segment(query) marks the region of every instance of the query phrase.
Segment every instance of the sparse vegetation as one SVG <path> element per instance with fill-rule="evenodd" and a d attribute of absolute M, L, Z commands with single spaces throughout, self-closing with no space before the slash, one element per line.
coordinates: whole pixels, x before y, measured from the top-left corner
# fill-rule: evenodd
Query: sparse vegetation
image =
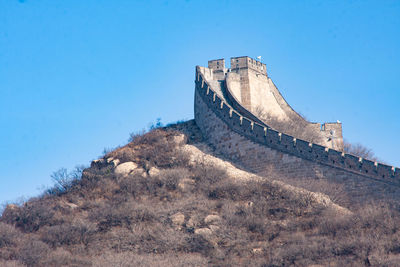
<path fill-rule="evenodd" d="M 191 136 L 182 137 L 181 133 L 168 129 L 156 128 L 145 134 L 136 135 L 129 144 L 106 154 L 102 162 L 84 170 L 80 178 L 63 171 L 55 174 L 57 192 L 32 199 L 20 205 L 7 205 L 0 219 L 0 266 L 7 266 L 286 266 L 290 265 L 303 266 L 318 264 L 325 266 L 396 266 L 400 261 L 400 215 L 396 210 L 378 203 L 360 208 L 344 214 L 320 204 L 307 195 L 298 195 L 268 181 L 240 180 L 231 179 L 224 168 L 205 164 L 190 164 L 190 156 L 180 148 L 187 142 L 196 139 Z M 137 169 L 125 175 L 114 173 L 111 158 L 120 162 L 133 162 L 138 165 Z"/>
<path fill-rule="evenodd" d="M 366 147 L 358 143 L 354 144 L 350 143 L 351 142 L 344 141 L 344 152 L 347 153 L 374 161 L 377 161 L 378 159 L 374 154 L 372 150 L 372 149 Z"/>

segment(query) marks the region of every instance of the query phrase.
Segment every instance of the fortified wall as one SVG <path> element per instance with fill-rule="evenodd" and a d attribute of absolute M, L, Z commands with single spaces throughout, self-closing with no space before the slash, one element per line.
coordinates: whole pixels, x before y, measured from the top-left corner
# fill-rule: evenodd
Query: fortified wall
<path fill-rule="evenodd" d="M 265 64 L 257 61 L 250 66 L 242 67 L 251 62 L 248 57 L 231 58 L 231 69 L 226 69 L 224 59 L 209 61 L 209 68 L 197 66 L 195 84 L 195 121 L 210 144 L 215 147 L 216 151 L 227 157 L 239 166 L 247 170 L 263 176 L 276 173 L 294 181 L 300 179 L 305 179 L 309 181 L 323 179 L 330 183 L 342 185 L 353 201 L 378 200 L 383 198 L 389 200 L 400 200 L 400 169 L 342 152 L 329 146 L 320 145 L 277 131 L 252 112 L 255 99 L 250 91 L 265 83 L 254 81 L 253 73 L 257 79 L 257 74 L 270 85 L 277 90 L 267 76 Z M 278 104 L 283 112 L 282 118 L 287 117 L 299 116 L 285 101 L 280 104 L 278 95 Z M 327 129 L 336 129 L 336 139 L 341 138 L 341 124 L 334 124 L 320 125 L 318 130 L 322 132 Z M 271 88 L 265 88 L 256 93 L 269 92 L 276 94 Z M 239 83 L 232 86 L 233 81 Z M 259 83 L 254 88 L 253 83 Z M 245 72 L 241 77 L 240 72 Z"/>

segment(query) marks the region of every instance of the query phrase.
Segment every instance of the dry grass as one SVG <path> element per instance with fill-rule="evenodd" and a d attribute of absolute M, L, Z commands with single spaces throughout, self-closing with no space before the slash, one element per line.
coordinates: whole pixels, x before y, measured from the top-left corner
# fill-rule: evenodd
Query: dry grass
<path fill-rule="evenodd" d="M 18 206 L 8 205 L 0 220 L 0 266 L 230 266 L 307 266 L 313 264 L 328 266 L 350 265 L 355 266 L 396 266 L 400 260 L 400 216 L 396 210 L 379 204 L 366 206 L 345 216 L 321 205 L 305 195 L 300 196 L 268 182 L 248 180 L 239 181 L 231 179 L 224 169 L 215 166 L 189 165 L 187 155 L 177 148 L 185 142 L 177 142 L 178 133 L 168 130 L 156 129 L 147 134 L 135 137 L 131 143 L 106 155 L 122 161 L 135 161 L 147 174 L 137 173 L 126 176 L 117 176 L 110 166 L 86 168 L 81 179 L 76 179 L 71 187 L 61 194 L 47 194 Z M 157 174 L 148 175 L 149 170 L 155 166 L 161 171 Z M 173 219 L 175 214 L 183 214 L 183 221 L 177 221 Z M 208 215 L 218 215 L 212 220 L 205 220 Z"/>

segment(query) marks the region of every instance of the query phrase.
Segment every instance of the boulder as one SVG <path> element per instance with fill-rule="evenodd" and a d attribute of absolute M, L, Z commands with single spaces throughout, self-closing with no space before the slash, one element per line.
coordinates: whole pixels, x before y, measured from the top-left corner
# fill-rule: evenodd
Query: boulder
<path fill-rule="evenodd" d="M 199 229 L 195 229 L 194 233 L 202 236 L 206 238 L 210 237 L 212 234 L 212 233 L 211 229 L 207 228 L 197 228 Z"/>
<path fill-rule="evenodd" d="M 211 214 L 207 216 L 206 216 L 204 220 L 205 223 L 208 224 L 219 224 L 221 221 L 221 217 L 217 215 Z"/>
<path fill-rule="evenodd" d="M 148 172 L 149 176 L 153 177 L 156 176 L 160 173 L 160 170 L 158 168 L 154 167 L 152 167 Z"/>
<path fill-rule="evenodd" d="M 117 167 L 120 162 L 120 160 L 119 159 L 115 159 L 111 161 L 111 165 L 114 167 Z"/>
<path fill-rule="evenodd" d="M 186 224 L 187 227 L 192 228 L 196 227 L 199 223 L 197 219 L 192 217 L 191 217 Z"/>
<path fill-rule="evenodd" d="M 176 213 L 170 216 L 170 218 L 173 224 L 179 226 L 183 225 L 185 220 L 185 216 L 181 212 L 177 212 L 179 213 Z"/>
<path fill-rule="evenodd" d="M 253 248 L 252 251 L 253 254 L 255 254 L 259 255 L 263 253 L 263 249 L 261 248 Z"/>
<path fill-rule="evenodd" d="M 173 137 L 173 142 L 178 145 L 184 144 L 186 140 L 184 139 L 186 139 L 184 134 L 181 134 Z"/>
<path fill-rule="evenodd" d="M 117 166 L 114 171 L 117 174 L 123 175 L 127 175 L 131 172 L 135 170 L 138 167 L 136 163 L 132 162 L 126 162 Z M 113 162 L 116 160 L 112 161 Z"/>
<path fill-rule="evenodd" d="M 103 159 L 95 159 L 97 160 L 93 160 L 91 163 L 91 167 L 93 168 L 93 167 L 101 169 L 99 168 L 102 168 L 105 164 L 105 160 Z"/>

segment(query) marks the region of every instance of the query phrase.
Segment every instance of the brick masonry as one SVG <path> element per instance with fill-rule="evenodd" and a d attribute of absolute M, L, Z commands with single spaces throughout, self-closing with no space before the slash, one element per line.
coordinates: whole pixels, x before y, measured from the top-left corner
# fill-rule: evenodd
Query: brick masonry
<path fill-rule="evenodd" d="M 263 176 L 268 176 L 272 173 L 281 175 L 294 180 L 302 179 L 313 180 L 325 179 L 331 183 L 341 184 L 352 201 L 379 200 L 396 201 L 400 200 L 400 169 L 371 161 L 315 144 L 310 143 L 271 129 L 245 117 L 218 96 L 209 85 L 197 67 L 196 69 L 195 92 L 195 119 L 196 123 L 209 143 L 220 153 L 244 169 Z"/>

